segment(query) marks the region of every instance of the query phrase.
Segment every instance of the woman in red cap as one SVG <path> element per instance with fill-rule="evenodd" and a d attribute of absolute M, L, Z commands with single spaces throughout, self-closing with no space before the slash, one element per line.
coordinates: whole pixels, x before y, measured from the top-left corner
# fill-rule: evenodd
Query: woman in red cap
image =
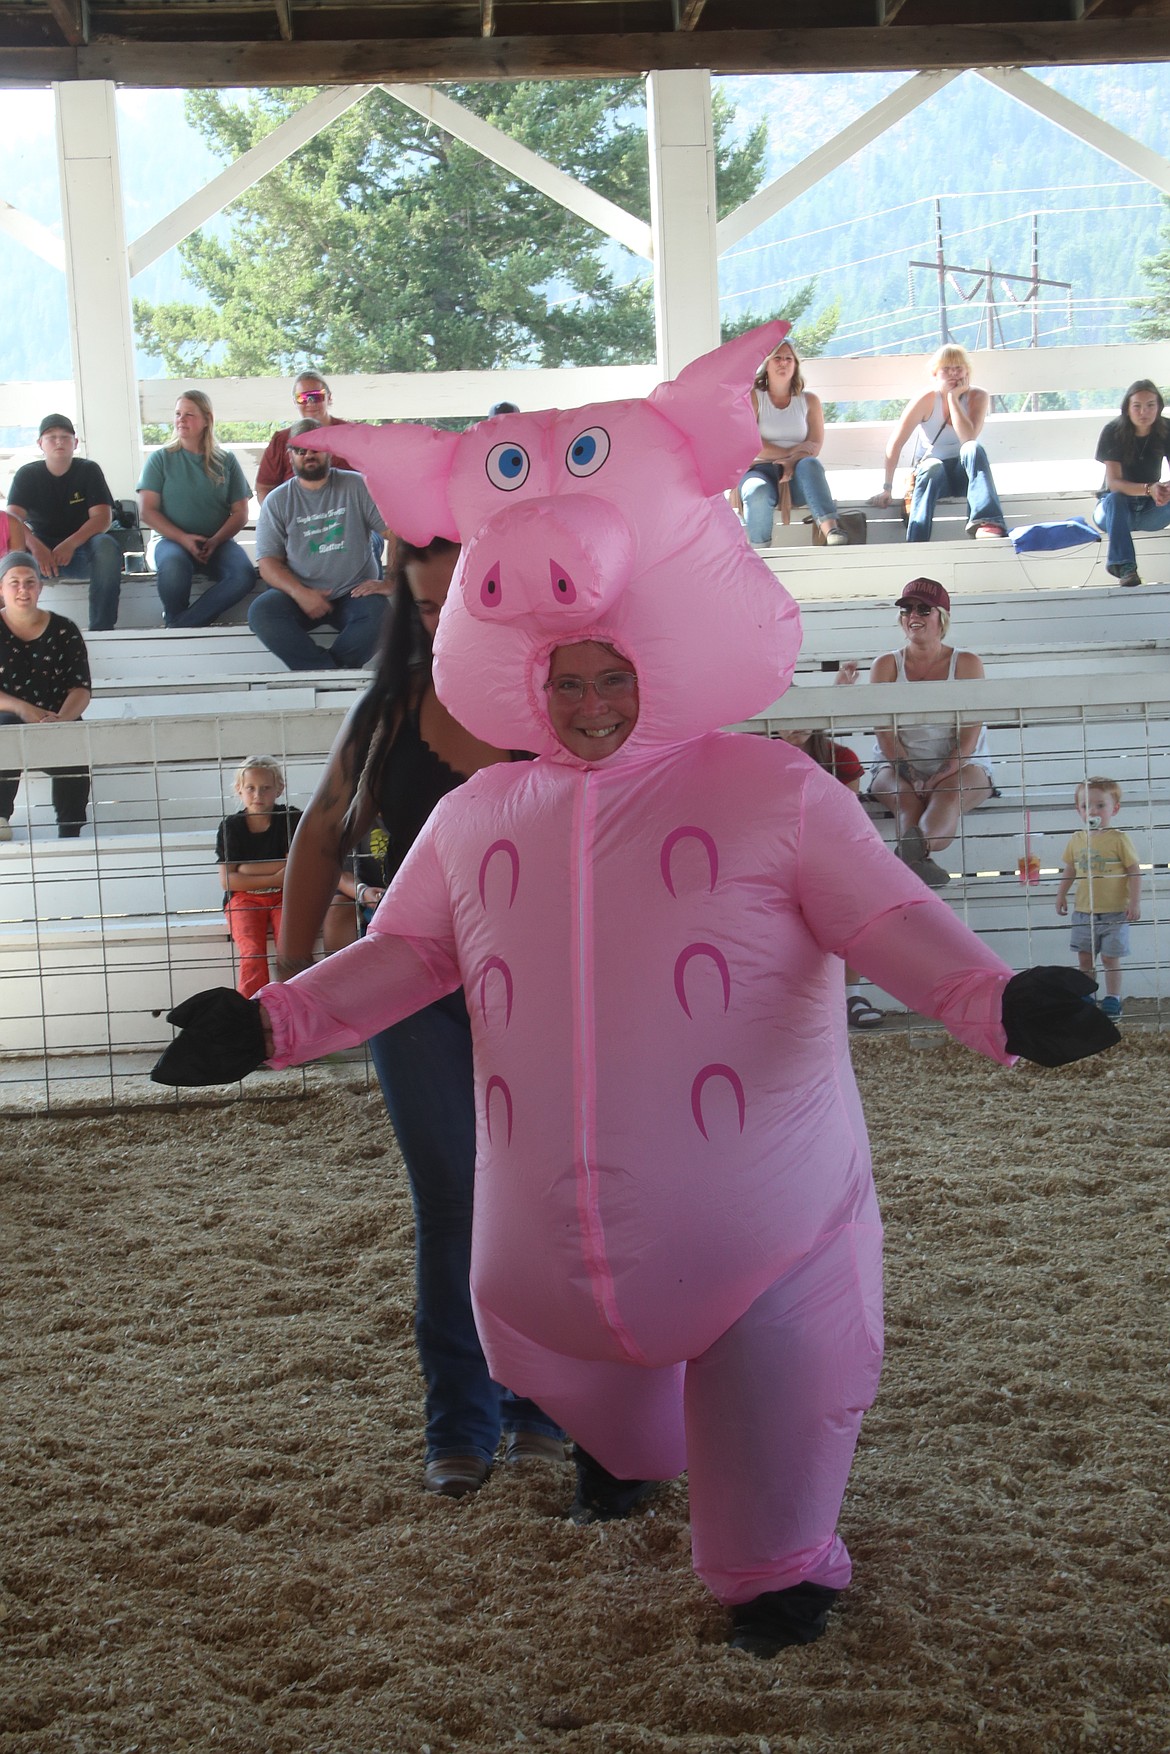
<path fill-rule="evenodd" d="M 896 854 L 932 888 L 944 887 L 951 875 L 930 856 L 951 846 L 961 818 L 995 794 L 986 728 L 979 722 L 963 724 L 957 719 L 935 724 L 901 724 L 890 730 L 878 730 L 870 794 L 887 807 L 896 821 Z M 936 682 L 982 678 L 986 672 L 978 655 L 944 644 L 950 623 L 950 596 L 940 582 L 919 577 L 908 584 L 897 603 L 905 643 L 901 650 L 880 655 L 870 669 L 870 682 Z"/>

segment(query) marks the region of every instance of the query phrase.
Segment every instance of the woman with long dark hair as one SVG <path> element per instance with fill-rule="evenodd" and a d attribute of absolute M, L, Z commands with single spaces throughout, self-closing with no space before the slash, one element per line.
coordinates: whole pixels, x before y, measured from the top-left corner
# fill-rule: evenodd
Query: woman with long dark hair
<path fill-rule="evenodd" d="M 1170 423 L 1164 416 L 1164 398 L 1154 383 L 1149 379 L 1133 382 L 1124 394 L 1120 415 L 1102 429 L 1095 455 L 1105 466 L 1105 476 L 1093 519 L 1108 535 L 1107 570 L 1124 587 L 1140 586 L 1133 540 L 1134 532 L 1156 532 L 1170 526 L 1170 481 L 1160 480 L 1163 461 L 1170 458 Z"/>
<path fill-rule="evenodd" d="M 770 545 L 774 515 L 784 486 L 788 486 L 793 506 L 807 505 L 831 547 L 849 543 L 838 521 L 838 510 L 819 458 L 824 438 L 823 408 L 820 399 L 805 387 L 799 356 L 787 338 L 765 358 L 752 383 L 752 402 L 760 432 L 760 451 L 739 487 L 749 539 L 755 547 Z"/>
<path fill-rule="evenodd" d="M 562 1434 L 534 1403 L 513 1396 L 491 1380 L 475 1329 L 469 1286 L 475 1138 L 471 1032 L 462 991 L 449 995 L 370 1040 L 370 1051 L 407 1171 L 416 1220 L 416 1338 L 426 1389 L 425 1489 L 451 1497 L 477 1490 L 486 1480 L 502 1431 L 507 1462 L 564 1457 Z M 343 725 L 316 790 L 297 829 L 286 869 L 277 973 L 285 980 L 311 964 L 314 944 L 344 866 L 377 817 L 389 836 L 383 881 L 388 885 L 438 801 L 484 767 L 524 757 L 483 744 L 454 720 L 438 699 L 431 676 L 431 644 L 459 554 L 458 544 L 438 537 L 421 549 L 398 541 L 392 571 L 393 607 L 370 686 Z"/>

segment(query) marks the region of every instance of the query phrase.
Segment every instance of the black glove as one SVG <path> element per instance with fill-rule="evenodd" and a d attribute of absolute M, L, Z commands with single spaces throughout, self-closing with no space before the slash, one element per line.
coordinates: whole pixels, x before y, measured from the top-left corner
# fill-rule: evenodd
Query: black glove
<path fill-rule="evenodd" d="M 179 1027 L 181 1032 L 164 1051 L 150 1073 L 152 1081 L 171 1086 L 197 1086 L 237 1081 L 259 1067 L 267 1056 L 259 1001 L 245 998 L 233 989 L 220 987 L 206 990 L 182 1002 L 167 1014 L 167 1021 Z"/>
<path fill-rule="evenodd" d="M 1121 1041 L 1120 1032 L 1093 1001 L 1098 984 L 1089 975 L 1067 966 L 1041 966 L 1019 973 L 1010 980 L 1003 992 L 1002 1013 L 1008 1051 L 1043 1066 L 1058 1066 L 1100 1053 Z"/>

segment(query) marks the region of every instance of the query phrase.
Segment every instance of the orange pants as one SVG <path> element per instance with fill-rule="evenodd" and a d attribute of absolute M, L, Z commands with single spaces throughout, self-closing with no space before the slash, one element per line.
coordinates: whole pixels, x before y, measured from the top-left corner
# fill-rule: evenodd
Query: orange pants
<path fill-rule="evenodd" d="M 270 981 L 267 948 L 270 922 L 273 941 L 279 935 L 283 897 L 281 891 L 265 892 L 237 892 L 230 895 L 227 902 L 227 916 L 230 934 L 238 953 L 237 989 L 245 997 L 252 997 Z"/>

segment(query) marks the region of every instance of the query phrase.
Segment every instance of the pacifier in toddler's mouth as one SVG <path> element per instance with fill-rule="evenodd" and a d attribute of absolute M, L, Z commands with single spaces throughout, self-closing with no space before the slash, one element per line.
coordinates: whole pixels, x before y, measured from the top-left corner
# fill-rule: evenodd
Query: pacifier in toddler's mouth
<path fill-rule="evenodd" d="M 1088 827 L 1092 830 L 1100 830 L 1103 821 L 1099 815 L 1091 815 L 1086 818 Z"/>

